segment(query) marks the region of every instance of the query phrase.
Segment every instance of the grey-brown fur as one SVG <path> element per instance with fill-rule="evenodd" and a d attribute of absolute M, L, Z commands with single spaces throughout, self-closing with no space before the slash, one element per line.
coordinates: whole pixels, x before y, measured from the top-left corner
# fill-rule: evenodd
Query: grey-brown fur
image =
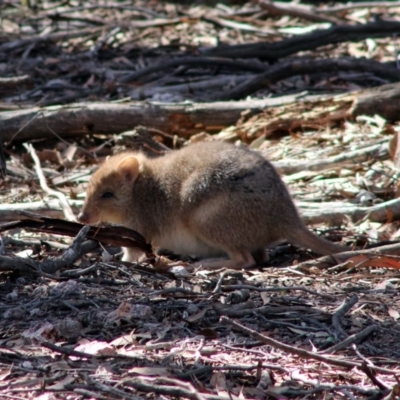
<path fill-rule="evenodd" d="M 252 254 L 259 254 L 268 246 L 284 240 L 310 248 L 319 254 L 329 254 L 342 251 L 342 247 L 315 236 L 304 225 L 283 182 L 271 164 L 259 154 L 248 149 L 218 142 L 201 142 L 150 160 L 140 153 L 126 153 L 111 157 L 93 176 L 88 188 L 87 197 L 81 217 L 84 222 L 94 223 L 99 222 L 120 223 L 137 230 L 155 245 L 180 253 L 211 257 L 227 254 L 231 258 L 222 265 L 233 268 L 241 268 L 255 263 Z M 132 155 L 139 160 L 140 170 L 133 183 L 118 170 L 121 161 Z M 98 198 L 106 191 L 113 191 L 114 199 Z M 219 260 L 208 264 L 213 268 L 222 264 Z"/>

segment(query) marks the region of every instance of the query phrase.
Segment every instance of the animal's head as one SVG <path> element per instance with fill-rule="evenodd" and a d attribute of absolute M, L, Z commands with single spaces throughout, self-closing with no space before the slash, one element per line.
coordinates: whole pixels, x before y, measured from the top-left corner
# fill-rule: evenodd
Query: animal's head
<path fill-rule="evenodd" d="M 80 222 L 88 224 L 96 224 L 102 222 L 126 225 L 126 217 L 132 204 L 133 188 L 134 184 L 140 173 L 140 164 L 138 159 L 135 154 L 123 153 L 108 158 L 93 175 L 89 183 L 84 204 L 78 218 Z"/>

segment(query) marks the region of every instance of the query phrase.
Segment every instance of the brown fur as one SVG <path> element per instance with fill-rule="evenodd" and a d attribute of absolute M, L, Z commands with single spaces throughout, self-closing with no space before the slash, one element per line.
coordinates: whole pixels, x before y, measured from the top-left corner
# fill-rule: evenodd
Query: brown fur
<path fill-rule="evenodd" d="M 201 142 L 156 158 L 147 158 L 143 153 L 123 153 L 109 158 L 94 174 L 88 186 L 86 200 L 79 218 L 86 223 L 104 222 L 124 225 L 140 232 L 154 245 L 179 253 L 210 257 L 229 255 L 229 260 L 205 261 L 203 265 L 213 268 L 220 266 L 231 268 L 243 268 L 255 264 L 254 257 L 261 258 L 267 246 L 286 240 L 291 243 L 307 247 L 320 254 L 332 254 L 346 249 L 316 236 L 304 225 L 284 184 L 272 165 L 261 155 L 248 149 L 217 142 Z M 133 260 L 133 252 L 126 251 L 124 259 Z M 111 197 L 102 197 L 106 192 L 113 193 Z"/>

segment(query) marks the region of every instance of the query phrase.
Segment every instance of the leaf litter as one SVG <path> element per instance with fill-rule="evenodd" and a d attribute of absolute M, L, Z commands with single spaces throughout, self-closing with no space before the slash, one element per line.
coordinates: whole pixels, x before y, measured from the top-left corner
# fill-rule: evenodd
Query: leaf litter
<path fill-rule="evenodd" d="M 183 273 L 192 260 L 176 260 L 175 271 L 167 261 L 132 265 L 118 261 L 118 246 L 97 246 L 72 263 L 50 274 L 36 269 L 27 261 L 58 259 L 72 243 L 66 236 L 16 228 L 2 234 L 1 255 L 26 258 L 30 273 L 1 266 L 0 305 L 0 390 L 4 398 L 112 398 L 275 399 L 298 398 L 399 398 L 400 327 L 399 264 L 398 254 L 358 254 L 323 269 L 314 254 L 286 245 L 271 250 L 271 259 L 265 266 L 246 271 L 198 271 Z M 178 85 L 189 78 L 174 72 L 163 78 L 157 70 L 136 84 L 125 84 L 114 77 L 130 73 L 134 65 L 128 55 L 141 54 L 136 61 L 142 68 L 183 51 L 179 41 L 189 46 L 215 46 L 219 37 L 227 44 L 262 41 L 267 35 L 304 34 L 308 29 L 322 28 L 285 15 L 266 21 L 255 17 L 263 12 L 252 4 L 237 6 L 181 6 L 171 3 L 108 3 L 104 8 L 88 5 L 81 10 L 78 2 L 21 14 L 17 3 L 11 2 L 2 9 L 8 12 L 0 23 L 8 39 L 1 38 L 0 51 L 15 51 L 8 65 L 19 65 L 21 72 L 35 71 L 14 92 L 10 90 L 1 96 L 2 109 L 83 101 L 136 98 L 187 100 Z M 214 137 L 218 140 L 244 141 L 276 163 L 308 223 L 329 238 L 362 248 L 368 245 L 394 244 L 398 237 L 399 228 L 396 206 L 391 204 L 398 199 L 398 122 L 389 122 L 379 115 L 347 120 L 340 115 L 333 123 L 326 125 L 312 108 L 306 116 L 287 109 L 283 116 L 269 109 L 261 114 L 246 116 Z M 68 198 L 75 214 L 79 210 L 85 186 L 97 163 L 112 152 L 117 140 L 100 134 L 89 137 L 37 141 L 33 144 L 47 183 Z M 64 216 L 58 205 L 39 185 L 31 158 L 17 142 L 6 149 L 8 176 L 1 183 L 1 221 L 16 220 L 10 213 L 12 204 L 56 218 Z M 327 88 L 339 91 L 358 89 L 368 84 L 343 73 L 332 76 L 321 74 L 318 78 L 298 75 L 256 92 L 255 98 L 297 90 Z M 383 62 L 391 59 L 393 43 L 390 39 L 369 39 L 364 42 L 342 43 L 329 49 L 330 56 L 376 57 Z M 334 157 L 380 145 L 386 148 L 379 156 L 338 160 Z M 344 14 L 348 21 L 366 22 L 372 9 L 348 9 Z M 317 164 L 326 159 L 327 164 L 286 174 L 284 170 L 299 162 Z M 191 71 L 191 80 L 211 82 L 212 72 L 199 69 Z M 281 131 L 270 125 L 272 117 L 292 122 Z M 194 100 L 208 99 L 203 85 L 192 92 Z M 62 46 L 57 46 L 56 34 L 68 34 Z M 100 56 L 101 63 L 94 62 L 84 51 Z M 217 77 L 227 84 L 240 76 Z M 387 8 L 385 17 L 394 17 L 397 9 Z M 156 81 L 168 91 L 152 91 Z M 348 214 L 342 204 L 352 204 L 354 212 Z M 316 264 L 305 269 L 300 266 L 309 259 Z M 134 15 L 135 29 L 125 28 Z M 314 50 L 314 55 L 322 55 L 327 48 Z M 98 46 L 98 37 L 108 46 Z M 3 58 L 0 68 L 8 68 Z M 206 132 L 200 140 L 210 140 Z"/>

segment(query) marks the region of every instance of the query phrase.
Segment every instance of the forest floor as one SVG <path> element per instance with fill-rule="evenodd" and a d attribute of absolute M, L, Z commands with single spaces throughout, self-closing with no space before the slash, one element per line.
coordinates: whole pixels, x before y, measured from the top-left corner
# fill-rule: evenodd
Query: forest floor
<path fill-rule="evenodd" d="M 400 22 L 400 2 L 340 3 L 319 6 L 261 1 L 227 2 L 98 1 L 93 3 L 76 0 L 29 2 L 10 0 L 0 3 L 0 139 L 3 143 L 8 174 L 0 183 L 0 399 L 368 399 L 400 399 L 400 260 L 399 145 L 400 120 L 378 109 L 355 115 L 351 97 L 399 81 L 398 62 Z M 309 228 L 318 234 L 356 250 L 346 255 L 320 258 L 317 254 L 286 244 L 271 249 L 269 262 L 246 271 L 193 271 L 188 267 L 195 260 L 170 256 L 179 266 L 172 268 L 152 262 L 136 264 L 119 261 L 120 248 L 112 243 L 87 241 L 87 249 L 70 261 L 72 237 L 47 232 L 39 218 L 20 210 L 58 219 L 78 214 L 90 176 L 105 157 L 127 148 L 161 144 L 173 149 L 201 140 L 242 142 L 269 158 L 280 172 Z M 24 219 L 39 222 L 39 227 L 8 225 Z M 342 101 L 349 105 L 345 112 L 338 112 L 337 104 Z M 135 136 L 120 133 L 135 129 Z"/>

